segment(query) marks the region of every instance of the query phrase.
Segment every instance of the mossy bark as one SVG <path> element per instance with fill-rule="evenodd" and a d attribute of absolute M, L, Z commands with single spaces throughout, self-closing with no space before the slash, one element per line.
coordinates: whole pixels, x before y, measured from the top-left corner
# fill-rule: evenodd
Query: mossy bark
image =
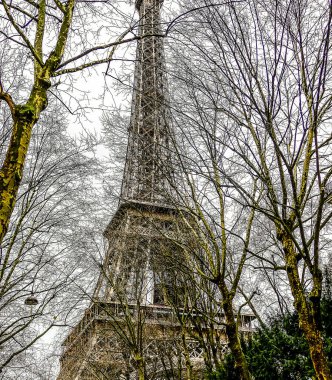
<path fill-rule="evenodd" d="M 143 357 L 139 356 L 141 355 L 136 355 L 135 360 L 136 362 L 136 366 L 138 375 L 138 379 L 141 380 L 145 380 L 146 376 L 145 375 L 145 365 Z"/>
<path fill-rule="evenodd" d="M 298 271 L 298 260 L 293 242 L 286 232 L 283 233 L 279 234 L 285 256 L 287 273 L 293 297 L 294 297 L 294 305 L 299 317 L 299 326 L 303 333 L 307 341 L 313 366 L 318 380 L 328 380 L 332 378 L 332 375 L 328 365 L 328 361 L 324 349 L 324 341 L 320 329 L 319 313 L 317 313 L 317 309 L 319 306 L 322 283 L 322 277 L 318 271 L 313 281 L 313 289 L 308 299 L 304 291 Z"/>
<path fill-rule="evenodd" d="M 1 243 L 8 229 L 10 218 L 14 208 L 19 187 L 21 182 L 25 160 L 31 137 L 32 129 L 38 119 L 40 112 L 36 111 L 36 107 L 31 106 L 31 103 L 23 106 L 17 106 L 15 109 L 13 128 L 10 141 L 4 162 L 0 171 L 0 243 Z"/>

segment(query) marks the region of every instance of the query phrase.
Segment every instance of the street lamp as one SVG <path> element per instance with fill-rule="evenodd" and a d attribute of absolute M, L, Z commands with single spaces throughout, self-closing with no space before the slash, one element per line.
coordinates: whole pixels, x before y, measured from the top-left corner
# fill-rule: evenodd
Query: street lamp
<path fill-rule="evenodd" d="M 27 305 L 32 306 L 34 306 L 38 304 L 39 303 L 37 298 L 35 297 L 33 293 L 31 293 L 31 295 L 25 299 L 24 303 Z"/>

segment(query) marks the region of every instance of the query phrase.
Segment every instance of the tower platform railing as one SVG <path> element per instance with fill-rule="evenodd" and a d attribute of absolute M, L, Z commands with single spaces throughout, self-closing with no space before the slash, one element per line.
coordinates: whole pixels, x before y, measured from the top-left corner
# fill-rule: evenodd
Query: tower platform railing
<path fill-rule="evenodd" d="M 109 302 L 98 300 L 93 303 L 90 308 L 86 310 L 84 316 L 81 320 L 71 332 L 63 343 L 64 352 L 82 336 L 85 334 L 89 326 L 94 323 L 102 322 L 116 323 L 123 322 L 125 316 L 131 316 L 134 321 L 140 311 L 143 316 L 143 322 L 149 325 L 156 324 L 160 324 L 166 326 L 180 327 L 179 318 L 187 320 L 190 327 L 194 329 L 196 324 L 201 323 L 204 330 L 204 323 L 208 320 L 212 322 L 214 330 L 225 330 L 225 315 L 220 311 L 213 312 L 213 316 L 209 317 L 193 310 L 185 310 L 182 308 L 175 309 L 171 306 L 154 304 L 146 304 L 142 305 L 132 304 L 125 304 L 113 301 Z M 246 334 L 254 333 L 255 329 L 253 323 L 255 316 L 251 313 L 241 313 L 239 317 L 239 332 Z M 211 324 L 210 322 L 205 328 L 210 330 Z"/>

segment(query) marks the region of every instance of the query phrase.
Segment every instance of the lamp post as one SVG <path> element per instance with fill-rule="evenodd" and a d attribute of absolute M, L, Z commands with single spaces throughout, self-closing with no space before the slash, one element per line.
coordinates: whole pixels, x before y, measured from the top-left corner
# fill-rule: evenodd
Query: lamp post
<path fill-rule="evenodd" d="M 39 303 L 37 298 L 35 297 L 33 292 L 31 292 L 31 295 L 26 298 L 24 302 L 26 304 L 24 305 L 30 306 L 30 317 L 32 317 L 32 314 L 33 306 L 39 305 L 37 304 Z"/>

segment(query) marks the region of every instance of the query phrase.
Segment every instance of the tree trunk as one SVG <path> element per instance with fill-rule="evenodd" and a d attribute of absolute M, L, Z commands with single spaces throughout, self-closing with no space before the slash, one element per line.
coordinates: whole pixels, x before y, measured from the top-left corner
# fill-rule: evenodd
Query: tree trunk
<path fill-rule="evenodd" d="M 183 348 L 184 350 L 185 361 L 186 369 L 186 380 L 192 380 L 193 376 L 193 371 L 192 364 L 190 358 L 190 354 L 188 350 L 186 338 L 186 332 L 183 326 L 182 328 L 181 335 Z"/>
<path fill-rule="evenodd" d="M 237 374 L 239 380 L 250 380 L 251 376 L 249 370 L 246 359 L 244 355 L 238 333 L 237 324 L 235 318 L 231 301 L 225 297 L 223 300 L 223 309 L 225 314 L 226 326 L 226 331 L 227 337 L 229 341 L 229 346 L 232 353 L 234 357 L 235 363 L 235 370 Z"/>
<path fill-rule="evenodd" d="M 13 102 L 12 109 L 13 125 L 11 134 L 11 138 L 8 146 L 5 159 L 0 171 L 0 246 L 7 232 L 11 216 L 16 203 L 16 199 L 22 177 L 25 161 L 29 146 L 33 126 L 36 124 L 42 111 L 47 107 L 47 91 L 51 84 L 49 77 L 49 73 L 40 72 L 40 77 L 35 78 L 35 83 L 30 94 L 28 102 L 23 105 L 15 105 Z"/>
<path fill-rule="evenodd" d="M 315 305 L 311 307 L 310 302 L 306 297 L 303 289 L 298 271 L 298 262 L 294 245 L 290 237 L 284 232 L 282 235 L 281 239 L 285 256 L 287 272 L 288 277 L 294 299 L 294 305 L 299 317 L 299 327 L 303 332 L 308 344 L 311 358 L 316 375 L 318 380 L 328 380 L 332 378 L 331 372 L 329 368 L 327 358 L 324 349 L 324 343 L 319 326 L 319 321 L 316 320 Z"/>
<path fill-rule="evenodd" d="M 138 380 L 145 380 L 145 366 L 144 359 L 138 354 L 136 355 L 135 356 L 136 366 L 138 374 Z"/>
<path fill-rule="evenodd" d="M 37 118 L 32 110 L 27 107 L 19 106 L 15 116 L 11 138 L 4 162 L 0 171 L 0 245 L 8 229 L 10 218 L 14 208 L 19 187 L 21 182 L 25 159 L 28 149 L 31 136 L 32 128 L 36 122 Z"/>
<path fill-rule="evenodd" d="M 9 222 L 15 206 L 18 190 L 21 183 L 25 160 L 29 147 L 33 127 L 37 122 L 41 113 L 47 107 L 47 91 L 51 85 L 49 72 L 40 72 L 31 91 L 28 102 L 22 105 L 16 105 L 12 103 L 12 107 L 13 126 L 10 141 L 7 150 L 5 159 L 0 170 L 0 246 L 8 230 Z"/>

